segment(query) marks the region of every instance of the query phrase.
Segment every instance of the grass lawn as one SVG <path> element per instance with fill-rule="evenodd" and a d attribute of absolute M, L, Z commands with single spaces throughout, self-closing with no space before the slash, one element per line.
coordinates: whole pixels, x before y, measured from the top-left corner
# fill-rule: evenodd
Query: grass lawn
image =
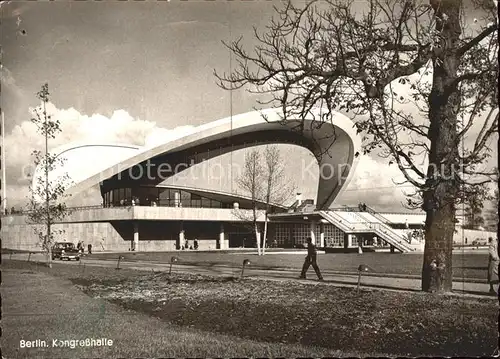
<path fill-rule="evenodd" d="M 322 284 L 303 284 L 291 281 L 282 282 L 247 279 L 240 281 L 230 277 L 215 277 L 175 273 L 170 279 L 166 273 L 148 273 L 99 267 L 82 268 L 55 263 L 52 270 L 39 266 L 39 271 L 52 274 L 54 282 L 70 280 L 83 291 L 99 301 L 105 300 L 106 308 L 117 313 L 143 313 L 138 316 L 124 315 L 130 322 L 124 323 L 118 314 L 109 315 L 107 320 L 102 321 L 106 327 L 99 332 L 119 341 L 128 353 L 123 356 L 140 355 L 154 356 L 167 355 L 184 356 L 248 356 L 254 355 L 273 356 L 336 356 L 399 355 L 470 356 L 491 355 L 497 344 L 497 327 L 498 305 L 494 297 L 481 299 L 456 296 L 441 296 L 419 293 L 378 291 L 365 289 L 359 292 L 352 288 L 335 287 Z M 3 268 L 30 268 L 29 262 L 4 261 Z M 78 308 L 79 303 L 72 301 L 82 293 L 69 286 L 65 295 L 71 299 L 71 306 Z M 224 345 L 213 338 L 242 342 L 239 346 Z M 169 348 L 165 340 L 172 342 L 177 351 L 159 352 L 158 347 Z M 139 341 L 133 339 L 134 332 L 144 341 L 138 350 Z M 147 316 L 156 323 L 149 328 L 146 322 Z M 171 331 L 156 332 L 162 325 Z M 35 339 L 40 331 L 30 330 Z M 92 356 L 110 356 L 101 354 L 92 352 Z M 95 318 L 93 324 L 88 323 L 89 328 L 96 325 Z M 34 309 L 24 308 L 28 313 Z"/>
<path fill-rule="evenodd" d="M 178 252 L 155 252 L 121 253 L 127 261 L 141 260 L 150 261 L 169 262 L 173 254 L 181 260 L 177 264 L 202 265 L 235 265 L 240 266 L 244 258 L 251 259 L 252 267 L 277 268 L 302 268 L 305 253 L 289 254 L 270 253 L 262 256 L 250 253 L 198 252 L 194 251 L 180 251 Z M 415 275 L 420 276 L 423 258 L 423 254 L 380 253 L 348 254 L 320 254 L 317 260 L 322 271 L 342 271 L 355 272 L 360 264 L 369 265 L 377 273 Z M 488 257 L 487 252 L 469 253 L 462 253 L 458 251 L 453 253 L 453 267 L 455 279 L 466 278 L 482 279 L 486 280 L 487 274 Z M 95 253 L 90 258 L 115 259 L 120 255 L 115 253 Z"/>
<path fill-rule="evenodd" d="M 8 261 L 2 261 L 2 335 L 0 339 L 3 358 L 120 358 L 159 357 L 282 357 L 364 356 L 357 351 L 349 353 L 319 347 L 268 342 L 252 340 L 200 330 L 193 327 L 176 325 L 155 316 L 126 309 L 103 299 L 90 297 L 76 288 L 65 276 L 71 276 L 69 272 L 60 271 L 55 277 L 46 273 L 49 269 L 39 266 L 40 271 L 31 270 L 27 263 Z M 113 340 L 113 346 L 67 348 L 61 347 L 52 347 L 52 340 L 87 339 L 105 338 Z M 38 339 L 46 341 L 48 348 L 20 348 L 20 340 L 34 341 Z M 137 275 L 136 271 L 118 271 L 118 276 L 110 275 L 111 280 Z M 102 277 L 104 273 L 98 269 L 89 275 Z M 64 268 L 54 265 L 53 272 Z"/>

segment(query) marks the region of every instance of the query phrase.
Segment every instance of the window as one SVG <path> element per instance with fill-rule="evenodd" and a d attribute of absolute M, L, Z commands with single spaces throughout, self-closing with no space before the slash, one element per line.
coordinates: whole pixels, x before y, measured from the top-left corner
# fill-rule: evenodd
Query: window
<path fill-rule="evenodd" d="M 180 200 L 182 207 L 191 207 L 191 193 L 184 191 L 180 191 Z"/>
<path fill-rule="evenodd" d="M 125 195 L 124 202 L 125 200 L 125 205 L 130 205 L 131 203 L 132 196 L 131 189 L 131 188 L 126 188 L 125 191 Z"/>
<path fill-rule="evenodd" d="M 202 198 L 201 201 L 201 207 L 206 208 L 210 208 L 211 206 L 211 200 L 206 198 Z"/>
<path fill-rule="evenodd" d="M 158 188 L 154 187 L 149 187 L 145 189 L 146 199 L 145 205 L 152 205 L 153 202 L 156 202 L 159 195 L 159 191 Z"/>
<path fill-rule="evenodd" d="M 358 237 L 356 235 L 352 235 L 352 239 L 351 243 L 352 241 L 351 245 L 355 247 L 356 246 L 358 246 Z"/>
<path fill-rule="evenodd" d="M 173 191 L 172 191 L 169 189 L 159 189 L 159 206 L 174 206 L 174 198 Z"/>
<path fill-rule="evenodd" d="M 325 224 L 324 227 L 324 231 L 325 241 L 326 245 L 333 247 L 343 247 L 344 245 L 344 232 L 339 229 L 335 226 L 331 224 Z"/>
<path fill-rule="evenodd" d="M 310 237 L 310 225 L 308 224 L 295 224 L 293 229 L 293 233 L 294 243 L 297 245 L 303 244 L 307 243 L 307 238 Z"/>
<path fill-rule="evenodd" d="M 162 200 L 166 200 L 170 199 L 170 190 L 168 189 L 159 189 L 159 199 Z"/>
<path fill-rule="evenodd" d="M 210 206 L 212 207 L 210 208 L 221 208 L 221 202 L 215 200 L 211 200 Z"/>
<path fill-rule="evenodd" d="M 291 241 L 291 236 L 290 234 L 291 230 L 290 225 L 283 223 L 277 223 L 275 229 L 275 238 L 278 244 L 279 245 L 284 246 L 285 244 L 289 244 Z"/>
<path fill-rule="evenodd" d="M 113 192 L 113 204 L 114 206 L 118 206 L 119 204 L 119 199 L 120 201 L 119 195 L 119 191 L 118 189 L 114 189 Z"/>

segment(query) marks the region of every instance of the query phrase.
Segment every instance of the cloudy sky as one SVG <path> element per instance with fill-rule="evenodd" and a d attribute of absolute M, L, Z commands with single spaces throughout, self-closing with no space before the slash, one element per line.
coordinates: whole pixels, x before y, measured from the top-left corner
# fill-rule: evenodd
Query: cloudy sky
<path fill-rule="evenodd" d="M 9 206 L 25 203 L 28 181 L 26 175 L 32 162 L 31 150 L 42 148 L 42 141 L 30 119 L 29 108 L 39 105 L 35 95 L 43 83 L 49 82 L 54 112 L 61 121 L 63 133 L 49 145 L 53 148 L 72 142 L 89 142 L 124 143 L 149 146 L 186 131 L 191 127 L 229 116 L 231 109 L 229 93 L 216 86 L 213 71 L 229 71 L 229 54 L 220 41 L 242 37 L 245 44 L 252 46 L 252 27 L 263 28 L 273 13 L 271 1 L 230 2 L 189 1 L 185 2 L 173 1 L 143 2 L 2 2 L 1 8 L 2 32 L 1 107 L 5 111 L 7 172 Z M 402 210 L 403 192 L 412 189 L 397 187 L 393 183 L 402 180 L 398 170 L 380 158 L 366 156 L 361 159 L 354 178 L 343 195 L 336 200 L 337 204 L 356 204 L 361 201 L 381 210 Z M 317 176 L 300 170 L 312 160 L 307 151 L 296 147 L 282 146 L 289 174 L 305 197 L 315 197 Z M 234 91 L 232 98 L 233 115 L 249 111 L 256 105 L 254 96 L 243 91 Z M 226 190 L 237 186 L 226 179 L 207 184 L 211 188 Z M 242 161 L 245 150 L 213 161 Z M 88 196 L 88 202 L 99 202 L 95 194 Z"/>

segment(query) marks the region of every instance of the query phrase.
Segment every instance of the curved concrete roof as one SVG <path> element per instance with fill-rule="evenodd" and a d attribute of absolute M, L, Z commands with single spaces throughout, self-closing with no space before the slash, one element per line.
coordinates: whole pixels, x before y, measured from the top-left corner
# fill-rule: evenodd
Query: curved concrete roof
<path fill-rule="evenodd" d="M 63 161 L 62 165 L 57 166 L 49 175 L 49 181 L 54 180 L 58 177 L 64 174 L 68 174 L 73 183 L 69 184 L 71 186 L 79 183 L 94 175 L 97 175 L 108 168 L 137 154 L 143 151 L 142 147 L 128 144 L 113 144 L 91 143 L 72 143 L 70 144 L 61 146 L 53 151 Z M 35 170 L 33 177 L 33 186 L 37 186 L 38 179 L 44 177 L 43 168 L 39 165 Z"/>
<path fill-rule="evenodd" d="M 206 152 L 209 159 L 221 155 L 222 151 L 210 151 L 211 146 L 217 146 L 226 152 L 267 143 L 292 143 L 309 149 L 315 156 L 320 167 L 320 179 L 318 185 L 317 204 L 320 209 L 327 209 L 337 195 L 339 195 L 352 178 L 358 159 L 354 154 L 360 150 L 361 143 L 351 120 L 340 113 L 335 113 L 330 123 L 323 123 L 319 126 L 319 120 L 305 119 L 302 133 L 297 131 L 298 121 L 287 120 L 284 124 L 280 117 L 280 109 L 268 109 L 261 111 L 254 111 L 226 118 L 196 127 L 193 131 L 152 148 L 140 148 L 136 146 L 116 145 L 104 144 L 74 146 L 59 152 L 64 154 L 67 160 L 64 166 L 57 171 L 68 173 L 74 183 L 66 190 L 66 194 L 75 194 L 120 174 L 133 167 L 153 160 L 157 163 L 170 160 L 173 154 L 184 153 L 188 154 Z M 81 162 L 75 166 L 75 160 L 83 155 L 92 165 L 90 169 L 82 169 Z M 319 119 L 323 109 L 318 108 L 313 111 L 314 118 Z M 94 156 L 90 155 L 89 148 L 100 149 Z M 38 176 L 34 176 L 33 180 L 35 185 Z M 76 157 L 78 151 L 83 151 Z"/>

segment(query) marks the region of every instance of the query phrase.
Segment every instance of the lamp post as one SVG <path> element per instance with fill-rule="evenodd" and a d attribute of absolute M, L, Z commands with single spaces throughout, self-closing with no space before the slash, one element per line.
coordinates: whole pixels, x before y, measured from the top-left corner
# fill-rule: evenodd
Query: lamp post
<path fill-rule="evenodd" d="M 246 259 L 243 262 L 242 266 L 242 270 L 241 273 L 240 278 L 243 278 L 244 274 L 245 266 L 250 264 L 250 260 Z"/>
<path fill-rule="evenodd" d="M 358 293 L 360 288 L 361 282 L 361 278 L 362 272 L 367 272 L 369 271 L 369 267 L 366 265 L 361 264 L 358 268 L 358 276 L 357 289 Z"/>
<path fill-rule="evenodd" d="M 172 269 L 173 263 L 174 263 L 178 262 L 178 258 L 176 256 L 172 256 L 170 262 L 169 275 L 170 277 Z"/>
<path fill-rule="evenodd" d="M 124 256 L 120 255 L 118 258 L 116 270 L 122 269 L 120 268 L 120 264 L 121 260 L 125 258 Z"/>

